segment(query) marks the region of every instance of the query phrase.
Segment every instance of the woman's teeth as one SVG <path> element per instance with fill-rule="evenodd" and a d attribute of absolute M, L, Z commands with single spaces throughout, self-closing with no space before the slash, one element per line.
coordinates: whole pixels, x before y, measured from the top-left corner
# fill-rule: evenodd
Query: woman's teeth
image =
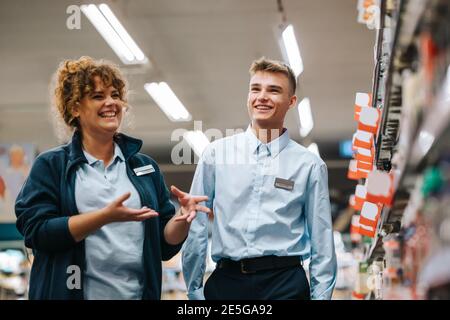
<path fill-rule="evenodd" d="M 116 112 L 102 112 L 101 114 L 100 112 L 100 117 L 105 118 L 112 118 L 116 116 Z"/>

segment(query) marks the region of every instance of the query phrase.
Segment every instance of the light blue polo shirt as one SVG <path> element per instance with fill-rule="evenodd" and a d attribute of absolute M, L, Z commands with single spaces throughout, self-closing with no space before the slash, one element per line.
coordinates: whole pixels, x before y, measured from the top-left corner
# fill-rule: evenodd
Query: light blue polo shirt
<path fill-rule="evenodd" d="M 85 241 L 86 266 L 84 280 L 84 298 L 89 300 L 100 299 L 142 299 L 144 274 L 143 265 L 144 222 L 118 222 L 108 224 L 87 237 Z M 75 198 L 79 213 L 85 213 L 101 209 L 108 205 L 120 196 L 127 192 L 131 192 L 131 196 L 123 204 L 128 207 L 137 209 L 142 207 L 139 195 L 127 176 L 125 160 L 119 146 L 115 143 L 114 156 L 110 164 L 105 168 L 103 161 L 95 158 L 83 150 L 88 163 L 83 163 L 76 172 L 75 191 Z"/>

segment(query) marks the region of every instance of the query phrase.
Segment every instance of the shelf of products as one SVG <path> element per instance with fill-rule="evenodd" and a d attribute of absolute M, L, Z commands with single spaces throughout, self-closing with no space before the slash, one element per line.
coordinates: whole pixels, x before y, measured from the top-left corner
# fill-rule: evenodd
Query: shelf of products
<path fill-rule="evenodd" d="M 378 202 L 370 193 L 362 201 L 372 202 L 381 208 L 372 235 L 365 229 L 361 233 L 370 236 L 359 244 L 364 253 L 359 263 L 358 277 L 368 283 L 357 282 L 354 294 L 357 298 L 401 299 L 450 298 L 450 269 L 443 267 L 450 262 L 450 137 L 450 2 L 443 0 L 379 0 L 380 23 L 375 42 L 375 66 L 374 70 L 371 107 L 380 111 L 380 120 L 374 140 L 373 170 L 383 172 L 392 179 L 392 187 L 385 201 Z M 371 222 L 364 214 L 360 204 L 353 207 L 361 212 L 360 220 L 366 224 Z M 359 180 L 358 185 L 368 187 L 367 171 Z"/>
<path fill-rule="evenodd" d="M 7 300 L 26 299 L 27 295 L 28 280 L 31 267 L 31 263 L 27 259 L 25 250 L 19 249 L 2 249 L 1 247 L 6 244 L 0 242 L 0 300 Z"/>

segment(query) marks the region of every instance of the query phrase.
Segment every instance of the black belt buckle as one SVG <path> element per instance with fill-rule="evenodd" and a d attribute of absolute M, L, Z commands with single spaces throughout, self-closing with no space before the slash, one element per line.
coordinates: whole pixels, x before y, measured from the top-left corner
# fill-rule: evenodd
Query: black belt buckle
<path fill-rule="evenodd" d="M 249 271 L 245 270 L 245 262 L 246 261 L 242 260 L 241 259 L 240 264 L 241 273 L 246 274 L 252 274 L 257 272 L 255 271 Z"/>

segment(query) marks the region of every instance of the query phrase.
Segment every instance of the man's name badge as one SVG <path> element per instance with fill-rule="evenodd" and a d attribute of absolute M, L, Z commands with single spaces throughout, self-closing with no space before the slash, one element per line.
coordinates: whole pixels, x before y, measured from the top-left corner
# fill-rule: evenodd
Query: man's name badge
<path fill-rule="evenodd" d="M 136 176 L 140 176 L 145 175 L 150 173 L 155 172 L 153 165 L 149 164 L 151 165 L 148 165 L 133 169 L 134 173 L 135 171 Z"/>
<path fill-rule="evenodd" d="M 278 178 L 276 178 L 275 181 L 274 186 L 277 188 L 288 190 L 288 191 L 292 191 L 294 186 L 294 181 Z"/>

